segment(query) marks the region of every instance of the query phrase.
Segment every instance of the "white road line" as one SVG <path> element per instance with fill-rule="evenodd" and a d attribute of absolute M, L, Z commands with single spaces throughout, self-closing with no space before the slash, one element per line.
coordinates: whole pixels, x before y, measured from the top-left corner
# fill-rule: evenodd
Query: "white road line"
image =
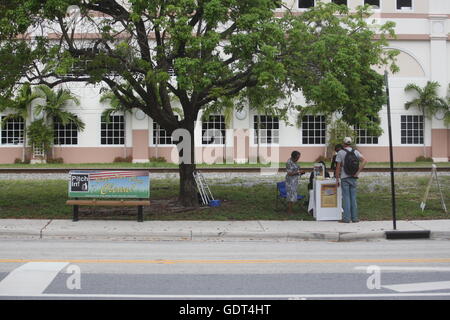
<path fill-rule="evenodd" d="M 401 297 L 405 298 L 410 297 L 450 297 L 450 293 L 445 292 L 443 293 L 394 293 L 372 294 L 303 294 L 305 295 L 297 294 L 260 295 L 167 295 L 145 294 L 50 294 L 42 294 L 26 295 L 23 297 L 32 298 L 74 298 L 85 299 L 89 298 L 106 299 L 253 299 L 287 299 L 291 300 L 310 299 L 323 299 L 327 298 L 334 299 L 341 298 L 345 299 L 362 298 L 367 298 L 371 299 L 378 298 L 394 298 Z M 5 296 L 12 296 L 10 295 L 0 294 L 0 297 Z"/>
<path fill-rule="evenodd" d="M 407 267 L 387 266 L 379 266 L 378 264 L 377 268 L 378 267 L 380 271 L 423 271 L 442 272 L 450 272 L 450 267 Z M 359 266 L 354 268 L 354 270 L 361 270 L 365 271 L 369 268 L 365 266 Z"/>
<path fill-rule="evenodd" d="M 450 289 L 450 281 L 441 281 L 437 282 L 430 282 L 414 283 L 402 284 L 383 286 L 381 287 L 385 288 L 399 292 L 403 293 L 410 292 L 415 292 L 430 291 Z"/>
<path fill-rule="evenodd" d="M 0 295 L 15 296 L 33 296 L 42 294 L 47 287 L 54 279 L 61 270 L 69 264 L 68 262 L 29 262 L 11 271 L 0 283 Z"/>

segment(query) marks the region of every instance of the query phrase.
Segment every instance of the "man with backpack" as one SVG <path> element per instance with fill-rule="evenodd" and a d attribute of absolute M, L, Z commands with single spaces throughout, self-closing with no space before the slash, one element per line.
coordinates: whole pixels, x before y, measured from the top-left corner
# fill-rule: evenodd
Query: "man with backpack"
<path fill-rule="evenodd" d="M 360 173 L 368 162 L 359 151 L 351 147 L 352 140 L 349 136 L 344 139 L 344 146 L 338 153 L 336 157 L 337 166 L 336 167 L 336 177 L 337 185 L 342 187 L 343 217 L 340 222 L 346 223 L 353 222 L 359 222 L 358 216 L 356 196 L 357 180 Z"/>

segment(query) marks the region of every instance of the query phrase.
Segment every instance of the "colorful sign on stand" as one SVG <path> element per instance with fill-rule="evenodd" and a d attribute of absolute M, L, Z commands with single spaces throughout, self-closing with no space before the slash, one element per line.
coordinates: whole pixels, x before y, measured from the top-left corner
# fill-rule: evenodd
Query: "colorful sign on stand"
<path fill-rule="evenodd" d="M 337 190 L 338 188 L 335 182 L 332 184 L 323 184 L 322 183 L 320 193 L 321 191 L 321 207 L 324 208 L 336 208 L 338 205 L 337 195 L 338 191 Z"/>
<path fill-rule="evenodd" d="M 148 171 L 140 171 L 110 170 L 106 171 L 102 170 L 75 170 L 69 172 L 69 197 L 76 198 L 150 198 L 150 179 Z"/>

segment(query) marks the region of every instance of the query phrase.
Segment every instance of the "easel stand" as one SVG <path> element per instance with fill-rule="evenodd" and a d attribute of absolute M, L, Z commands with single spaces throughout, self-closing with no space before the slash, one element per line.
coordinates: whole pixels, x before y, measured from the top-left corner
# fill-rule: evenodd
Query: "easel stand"
<path fill-rule="evenodd" d="M 433 164 L 431 173 L 430 177 L 425 193 L 423 200 L 420 205 L 420 207 L 422 211 L 423 212 L 426 206 L 426 203 L 429 193 L 433 180 L 437 180 L 436 181 L 440 195 L 441 203 L 443 209 L 445 213 L 448 213 L 445 203 L 440 183 L 438 177 L 437 172 L 437 168 L 435 164 Z"/>

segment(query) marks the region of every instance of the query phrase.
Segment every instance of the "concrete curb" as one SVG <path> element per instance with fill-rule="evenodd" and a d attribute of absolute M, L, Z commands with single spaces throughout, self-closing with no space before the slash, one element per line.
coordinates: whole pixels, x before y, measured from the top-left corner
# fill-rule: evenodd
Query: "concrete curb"
<path fill-rule="evenodd" d="M 87 233 L 75 232 L 63 234 L 56 232 L 43 233 L 40 237 L 36 235 L 26 233 L 14 234 L 15 237 L 26 237 L 36 239 L 66 239 L 87 240 L 91 239 L 95 240 L 128 241 L 226 241 L 236 241 L 243 240 L 248 241 L 263 240 L 290 241 L 318 241 L 341 242 L 361 241 L 382 240 L 386 239 L 386 231 L 372 232 L 300 232 L 295 233 L 257 232 L 212 232 L 180 231 L 178 232 L 159 232 L 137 233 L 133 234 L 117 232 L 118 233 Z M 430 239 L 435 239 L 450 240 L 450 231 L 436 231 L 430 233 Z M 13 233 L 7 234 L 0 234 L 0 236 L 5 235 L 11 237 Z"/>
<path fill-rule="evenodd" d="M 129 234 L 130 233 L 96 233 L 68 232 L 63 234 L 59 232 L 43 232 L 40 234 L 36 232 L 27 232 L 23 231 L 17 232 L 0 232 L 0 239 L 46 240 L 53 240 L 57 239 L 64 240 L 96 240 L 119 241 L 233 241 L 246 240 L 244 241 L 271 240 L 287 242 L 290 241 L 317 241 L 340 242 L 383 240 L 387 238 L 385 232 L 369 232 L 361 233 L 345 232 L 341 233 L 337 232 L 309 232 L 287 233 L 263 233 L 255 232 L 251 233 L 245 232 L 176 232 L 156 232 Z M 430 234 L 430 239 L 437 240 L 450 240 L 450 232 L 446 231 L 435 231 Z"/>
<path fill-rule="evenodd" d="M 36 239 L 89 240 L 130 241 L 259 241 L 267 241 L 271 240 L 284 242 L 293 241 L 323 241 L 334 242 L 357 241 L 365 241 L 381 239 L 385 239 L 385 232 L 357 233 L 319 232 L 275 233 L 277 232 L 194 232 L 181 231 L 177 232 L 160 232 L 136 233 L 132 234 L 123 232 L 105 233 L 97 233 L 69 232 L 65 233 L 55 232 L 46 232 L 44 231 L 40 237 L 33 237 Z M 16 235 L 14 237 L 29 236 L 25 234 Z M 440 238 L 444 237 L 440 233 Z"/>
<path fill-rule="evenodd" d="M 189 232 L 175 233 L 165 232 L 143 233 L 138 233 L 134 234 L 124 233 L 116 232 L 118 233 L 87 233 L 75 232 L 63 234 L 56 232 L 49 233 L 44 233 L 41 239 L 46 240 L 52 240 L 56 239 L 67 240 L 96 240 L 119 241 L 191 241 L 191 235 Z"/>
<path fill-rule="evenodd" d="M 437 240 L 438 239 L 450 240 L 450 231 L 431 231 L 430 238 L 431 239 Z"/>
<path fill-rule="evenodd" d="M 366 240 L 366 241 L 370 240 L 381 239 L 385 239 L 385 233 L 384 231 L 381 231 L 377 232 L 371 232 L 351 233 L 340 233 L 339 237 L 339 241 L 343 242 L 346 241 L 357 241 Z"/>
<path fill-rule="evenodd" d="M 296 233 L 288 233 L 288 241 L 302 240 L 309 241 L 328 241 L 335 242 L 339 241 L 339 233 L 335 232 L 300 232 Z"/>
<path fill-rule="evenodd" d="M 26 220 L 0 219 L 0 239 L 45 240 L 49 239 L 74 240 L 134 241 L 270 241 L 279 241 L 283 242 L 296 241 L 319 241 L 338 242 L 383 240 L 387 239 L 386 234 L 392 232 L 388 222 L 369 222 L 364 224 L 340 226 L 334 223 L 320 223 L 292 221 L 176 221 L 149 221 L 142 223 L 131 221 L 91 221 L 73 222 L 65 220 Z M 450 240 L 450 220 L 434 221 L 401 221 L 399 230 L 409 230 L 413 233 L 428 230 L 432 230 L 428 239 Z"/>
<path fill-rule="evenodd" d="M 199 232 L 193 231 L 191 240 L 252 240 L 287 240 L 287 233 L 267 232 L 255 232 L 241 231 L 243 232 L 235 231 L 211 232 Z"/>

